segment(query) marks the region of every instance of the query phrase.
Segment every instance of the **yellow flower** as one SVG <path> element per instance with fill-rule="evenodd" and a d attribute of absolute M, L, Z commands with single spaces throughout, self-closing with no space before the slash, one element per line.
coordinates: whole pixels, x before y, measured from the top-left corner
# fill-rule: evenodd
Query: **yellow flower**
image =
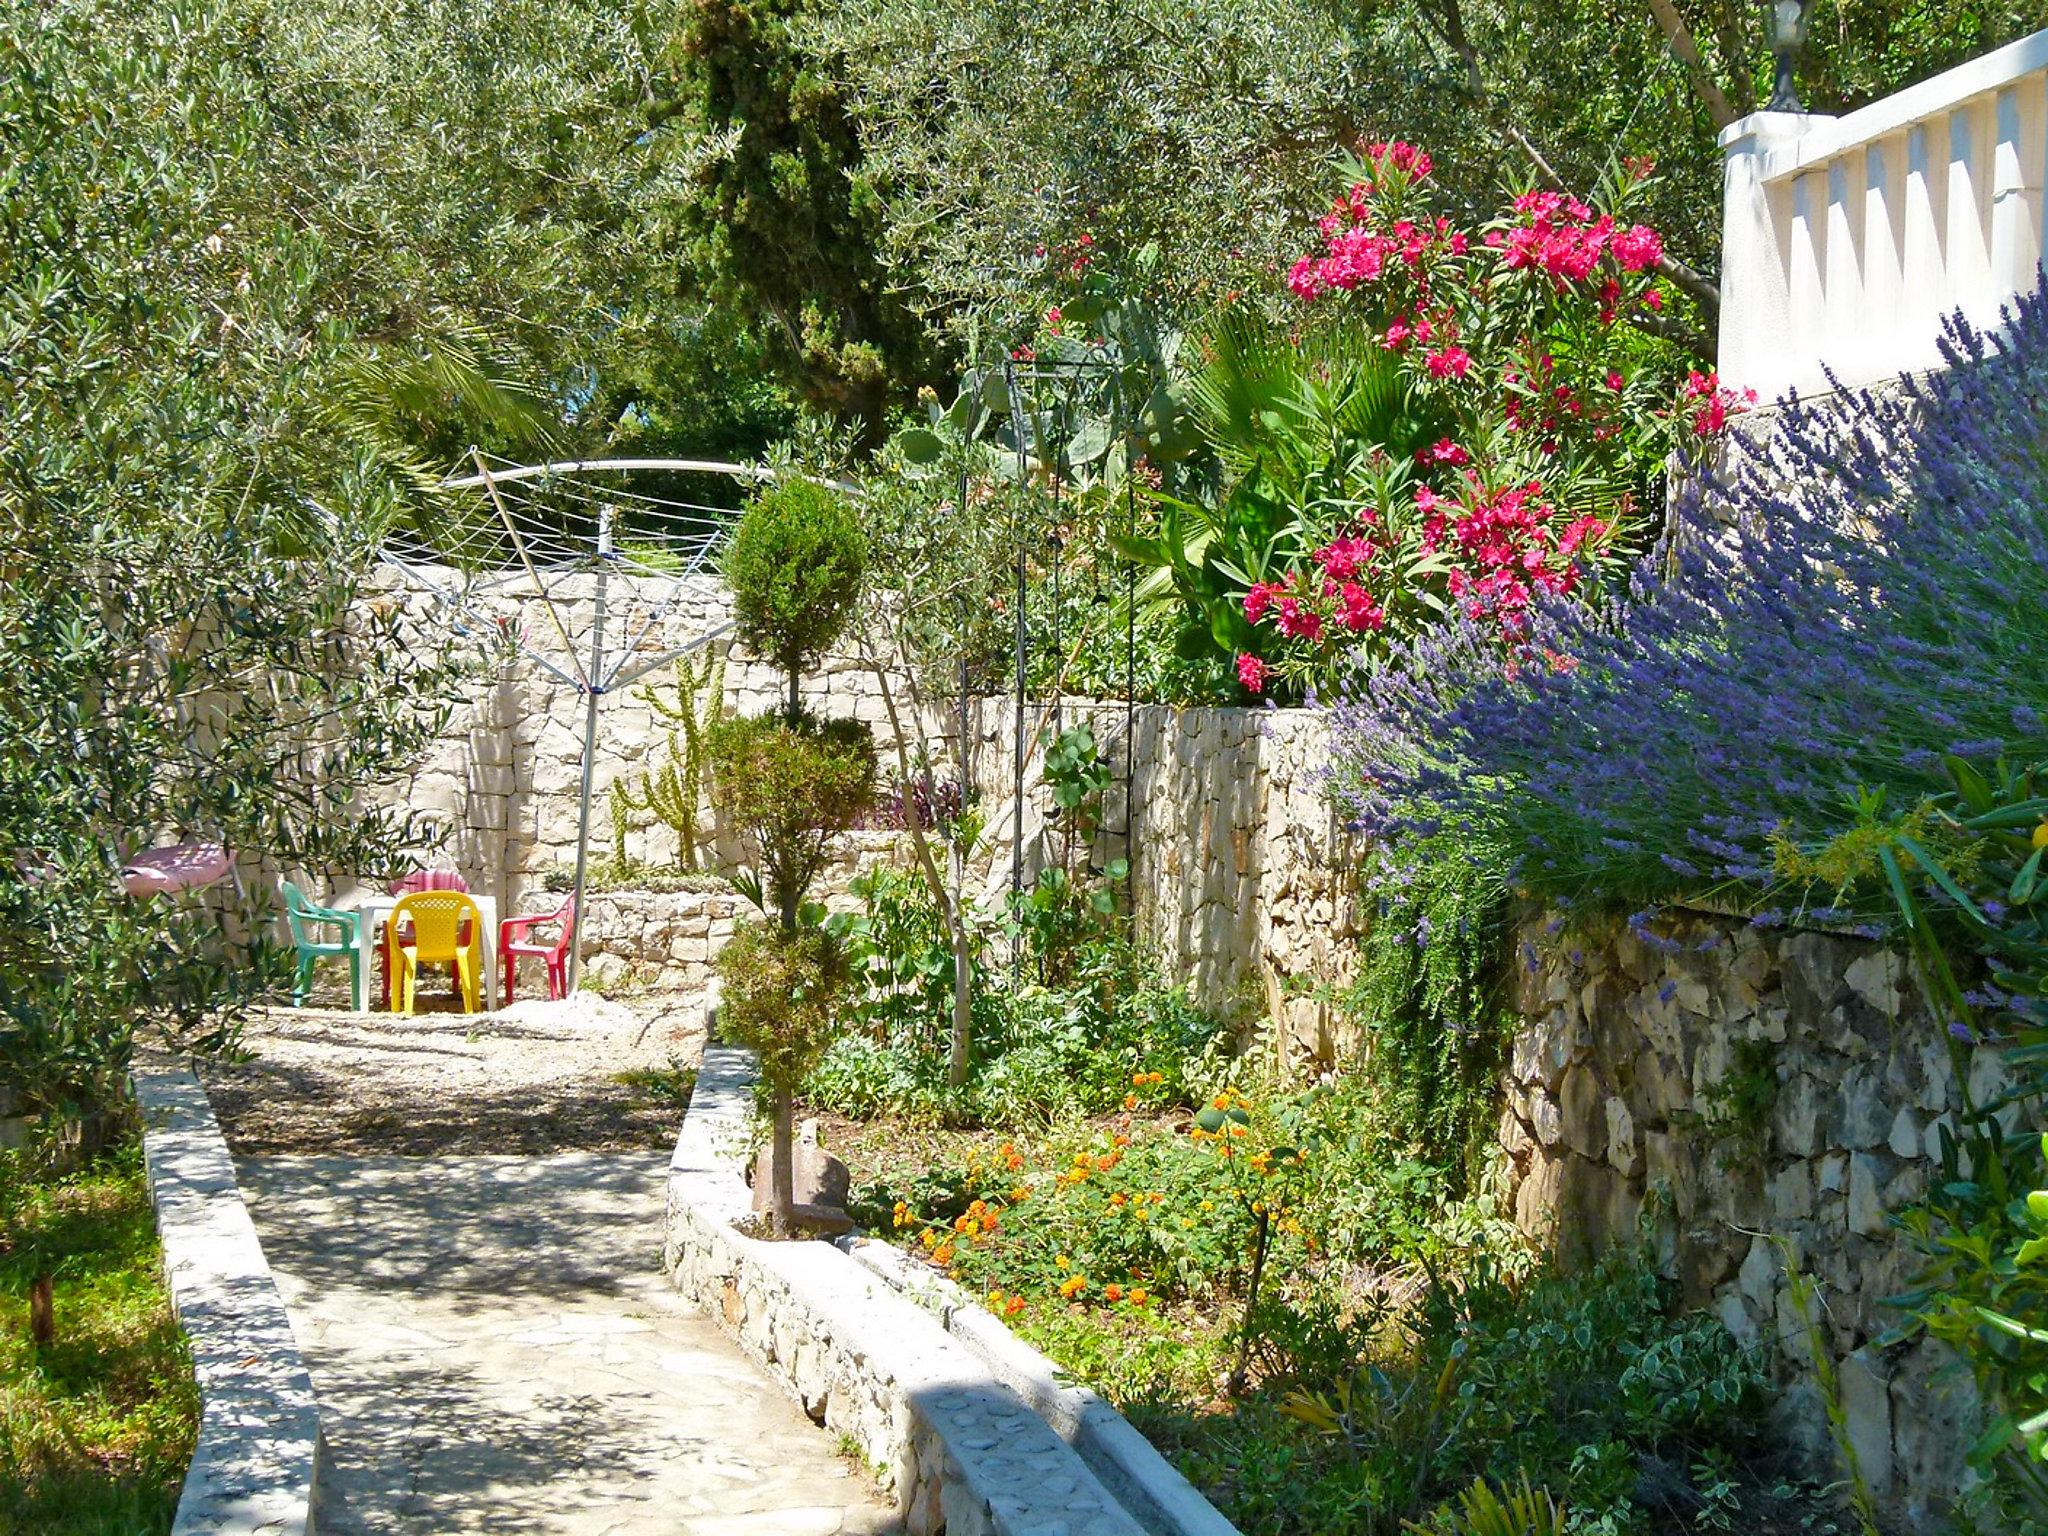
<path fill-rule="evenodd" d="M 1131 1304 L 1142 1307 L 1149 1301 L 1149 1294 L 1144 1287 L 1135 1287 L 1128 1293 L 1128 1299 Z"/>
<path fill-rule="evenodd" d="M 1193 1218 L 1184 1216 L 1181 1220 L 1181 1224 L 1184 1229 L 1192 1229 L 1195 1224 Z"/>
<path fill-rule="evenodd" d="M 1201 1210 L 1205 1212 L 1213 1212 L 1215 1208 L 1215 1204 L 1212 1200 L 1204 1199 L 1201 1203 Z"/>
<path fill-rule="evenodd" d="M 1064 1270 L 1070 1267 L 1070 1260 L 1068 1256 L 1062 1253 L 1056 1256 L 1056 1262 L 1057 1267 Z"/>

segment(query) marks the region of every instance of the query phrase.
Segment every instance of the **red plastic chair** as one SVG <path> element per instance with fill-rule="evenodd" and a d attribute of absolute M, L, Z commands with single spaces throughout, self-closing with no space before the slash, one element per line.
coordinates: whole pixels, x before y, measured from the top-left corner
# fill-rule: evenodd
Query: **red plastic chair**
<path fill-rule="evenodd" d="M 576 922 L 575 900 L 573 895 L 566 897 L 559 910 L 549 914 L 538 914 L 502 919 L 499 926 L 498 962 L 503 981 L 505 1004 L 510 1005 L 513 1000 L 517 957 L 524 956 L 542 959 L 546 965 L 547 995 L 551 1000 L 562 1000 L 566 995 L 567 962 Z M 532 927 L 560 923 L 560 935 L 550 944 L 526 938 Z"/>

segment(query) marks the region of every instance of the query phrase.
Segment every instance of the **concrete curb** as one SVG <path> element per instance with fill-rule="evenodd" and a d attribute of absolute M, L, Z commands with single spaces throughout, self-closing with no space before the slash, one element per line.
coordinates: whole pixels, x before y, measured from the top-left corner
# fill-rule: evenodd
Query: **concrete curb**
<path fill-rule="evenodd" d="M 971 1349 L 995 1376 L 1047 1422 L 1153 1536 L 1241 1536 L 1236 1527 L 1169 1463 L 1114 1407 L 1089 1388 L 1062 1384 L 1058 1367 L 950 1281 L 910 1261 L 903 1251 L 885 1242 L 856 1236 L 839 1239 L 837 1245 L 899 1292 L 916 1299 L 938 1316 L 948 1333 Z"/>
<path fill-rule="evenodd" d="M 173 1308 L 187 1336 L 202 1397 L 202 1416 L 197 1444 L 178 1505 L 171 1536 L 312 1536 L 313 1496 L 319 1468 L 319 1425 L 312 1384 L 235 1178 L 233 1163 L 204 1091 L 191 1071 L 168 1060 L 137 1062 L 131 1075 L 144 1126 L 144 1150 Z"/>
<path fill-rule="evenodd" d="M 849 1437 L 893 1491 L 910 1536 L 1147 1536 L 1066 1442 L 974 1352 L 952 1337 L 933 1315 L 828 1242 L 763 1242 L 743 1235 L 732 1224 L 749 1210 L 749 1196 L 738 1170 L 751 1099 L 752 1061 L 744 1051 L 709 1045 L 670 1167 L 665 1263 L 679 1288 L 733 1331 L 744 1348 L 789 1389 L 813 1419 Z"/>

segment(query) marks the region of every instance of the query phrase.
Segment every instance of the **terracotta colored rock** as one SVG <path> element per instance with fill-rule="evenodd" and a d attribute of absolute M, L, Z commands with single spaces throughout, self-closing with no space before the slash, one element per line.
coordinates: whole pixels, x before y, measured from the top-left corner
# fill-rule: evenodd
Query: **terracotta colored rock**
<path fill-rule="evenodd" d="M 833 1213 L 843 1221 L 850 1185 L 850 1173 L 845 1164 L 820 1146 L 817 1121 L 808 1119 L 799 1126 L 793 1150 L 793 1203 L 800 1211 L 808 1207 L 822 1213 Z M 766 1209 L 773 1187 L 772 1147 L 764 1147 L 755 1160 L 752 1177 L 752 1207 L 756 1212 Z M 852 1230 L 850 1219 L 841 1230 Z"/>

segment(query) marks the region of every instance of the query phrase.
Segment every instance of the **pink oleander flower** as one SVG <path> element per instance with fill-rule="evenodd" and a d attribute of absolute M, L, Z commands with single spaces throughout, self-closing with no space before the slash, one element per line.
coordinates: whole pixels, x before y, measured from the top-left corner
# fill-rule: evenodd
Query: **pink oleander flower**
<path fill-rule="evenodd" d="M 1255 583 L 1245 594 L 1243 605 L 1247 622 L 1254 625 L 1258 624 L 1270 607 L 1274 597 L 1281 589 L 1278 583 Z"/>
<path fill-rule="evenodd" d="M 1345 582 L 1340 590 L 1338 619 L 1343 626 L 1354 633 L 1381 629 L 1385 622 L 1385 614 L 1377 600 L 1356 582 Z"/>
<path fill-rule="evenodd" d="M 1363 539 L 1353 536 L 1338 538 L 1314 552 L 1313 558 L 1326 577 L 1339 582 L 1348 581 L 1364 566 L 1369 563 L 1374 553 L 1374 545 Z"/>
<path fill-rule="evenodd" d="M 1624 270 L 1632 272 L 1647 270 L 1656 266 L 1662 258 L 1663 248 L 1660 235 L 1648 226 L 1637 224 L 1615 234 L 1611 247 L 1616 260 Z"/>
<path fill-rule="evenodd" d="M 1428 369 L 1432 376 L 1439 379 L 1453 378 L 1463 379 L 1470 370 L 1472 359 L 1463 348 L 1453 343 L 1431 353 L 1427 359 Z"/>
<path fill-rule="evenodd" d="M 1323 623 L 1321 615 L 1299 597 L 1285 596 L 1278 599 L 1276 625 L 1283 636 L 1292 639 L 1320 640 L 1322 633 Z"/>
<path fill-rule="evenodd" d="M 1236 660 L 1237 675 L 1240 683 L 1247 691 L 1256 694 L 1262 692 L 1267 675 L 1267 668 L 1265 662 L 1252 653 L 1241 653 Z"/>
<path fill-rule="evenodd" d="M 1416 458 L 1419 465 L 1445 464 L 1453 466 L 1464 466 L 1470 462 L 1470 454 L 1462 447 L 1446 436 L 1434 444 L 1417 452 Z"/>

